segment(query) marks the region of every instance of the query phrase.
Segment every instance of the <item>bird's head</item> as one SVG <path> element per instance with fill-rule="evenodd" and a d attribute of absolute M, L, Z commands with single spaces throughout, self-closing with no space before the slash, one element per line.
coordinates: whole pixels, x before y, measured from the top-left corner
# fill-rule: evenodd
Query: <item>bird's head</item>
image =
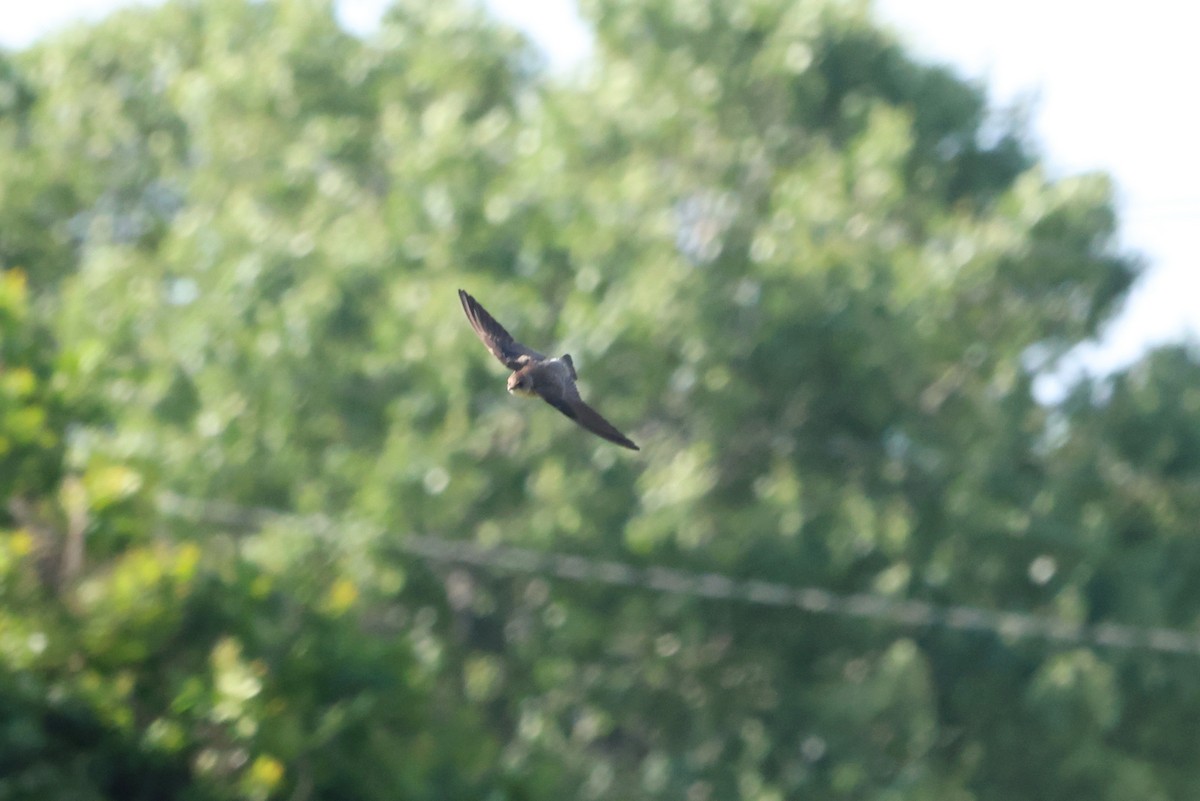
<path fill-rule="evenodd" d="M 533 397 L 537 395 L 533 390 L 531 377 L 522 373 L 518 372 L 510 375 L 507 382 L 507 388 L 509 393 L 516 395 L 528 397 Z"/>

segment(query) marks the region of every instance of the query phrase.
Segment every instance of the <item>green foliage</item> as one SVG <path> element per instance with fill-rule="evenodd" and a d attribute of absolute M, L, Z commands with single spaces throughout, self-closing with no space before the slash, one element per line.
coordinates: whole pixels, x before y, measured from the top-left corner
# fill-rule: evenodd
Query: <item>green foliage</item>
<path fill-rule="evenodd" d="M 6 498 L 55 478 L 60 448 L 61 421 L 56 420 L 58 394 L 48 384 L 50 366 L 41 356 L 39 345 L 45 334 L 43 327 L 30 318 L 25 275 L 18 271 L 0 273 L 0 493 Z"/>
<path fill-rule="evenodd" d="M 1188 350 L 1165 350 L 1108 383 L 1082 385 L 1060 408 L 1039 407 L 1029 392 L 1035 376 L 1110 317 L 1135 274 L 1113 244 L 1112 190 L 1103 175 L 1047 180 L 1017 116 L 995 112 L 979 88 L 915 60 L 856 3 L 591 0 L 599 57 L 571 81 L 545 74 L 529 44 L 466 4 L 398 1 L 368 41 L 347 34 L 318 0 L 177 0 L 64 32 L 0 62 L 0 499 L 0 798 L 979 798 L 1183 798 L 1200 790 L 1190 743 L 1198 686 L 1186 659 L 1016 642 L 994 634 L 915 629 L 649 592 L 422 564 L 397 545 L 415 533 L 904 598 L 1041 614 L 1078 622 L 1193 628 L 1200 597 L 1195 586 L 1200 366 Z M 632 456 L 502 392 L 503 370 L 480 348 L 458 310 L 455 288 L 466 287 L 530 346 L 573 354 L 587 397 L 644 446 Z M 163 512 L 163 500 L 183 496 L 208 505 L 199 522 Z M 253 513 L 259 507 L 320 515 L 326 524 Z"/>

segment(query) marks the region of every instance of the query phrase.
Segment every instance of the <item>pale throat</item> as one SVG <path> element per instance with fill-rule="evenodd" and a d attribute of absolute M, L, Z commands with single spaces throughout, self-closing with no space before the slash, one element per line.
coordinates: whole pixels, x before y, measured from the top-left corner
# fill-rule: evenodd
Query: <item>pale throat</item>
<path fill-rule="evenodd" d="M 530 398 L 536 398 L 540 396 L 537 393 L 528 387 L 519 387 L 509 383 L 508 389 L 509 393 L 518 396 Z"/>

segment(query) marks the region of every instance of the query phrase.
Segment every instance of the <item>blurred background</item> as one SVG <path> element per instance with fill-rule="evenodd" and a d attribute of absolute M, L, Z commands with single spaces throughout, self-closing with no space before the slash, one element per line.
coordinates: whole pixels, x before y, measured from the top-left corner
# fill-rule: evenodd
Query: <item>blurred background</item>
<path fill-rule="evenodd" d="M 1182 229 L 1198 210 L 1184 80 L 1195 74 L 1181 31 L 1150 6 L 1128 21 L 1069 4 L 1014 4 L 976 16 L 930 2 L 591 0 L 531 15 L 521 3 L 185 0 L 144 5 L 46 3 L 6 25 L 0 84 L 0 798 L 708 799 L 1176 799 L 1199 795 L 1200 631 L 1200 358 L 1188 342 L 1200 305 Z M 643 447 L 632 454 L 583 432 L 548 406 L 514 400 L 457 305 L 461 286 L 533 348 L 574 355 L 585 396 Z"/>

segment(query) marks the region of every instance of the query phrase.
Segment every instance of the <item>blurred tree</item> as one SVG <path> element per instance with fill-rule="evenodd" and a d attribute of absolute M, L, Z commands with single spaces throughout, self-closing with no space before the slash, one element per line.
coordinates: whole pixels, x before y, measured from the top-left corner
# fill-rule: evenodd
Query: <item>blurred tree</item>
<path fill-rule="evenodd" d="M 441 798 L 468 795 L 529 798 L 1180 798 L 1200 790 L 1187 725 L 1197 688 L 1189 664 L 1163 657 L 1047 648 L 983 634 L 915 630 L 695 599 L 412 564 L 396 541 L 419 532 L 906 598 L 1150 626 L 1194 627 L 1198 600 L 1185 567 L 1195 561 L 1194 356 L 1164 351 L 1105 387 L 1082 386 L 1058 409 L 1034 403 L 1031 381 L 1109 317 L 1134 276 L 1134 264 L 1114 249 L 1111 189 L 1103 175 L 1047 180 L 1017 114 L 991 110 L 982 89 L 914 59 L 855 2 L 590 0 L 599 56 L 573 79 L 546 75 L 529 44 L 467 4 L 397 1 L 370 40 L 352 38 L 319 0 L 177 0 L 63 33 L 0 62 L 0 262 L 28 273 L 7 272 L 0 304 L 0 487 L 6 500 L 0 700 L 14 724 L 3 729 L 0 796 Z M 539 349 L 573 354 L 589 397 L 645 447 L 634 457 L 579 432 L 551 410 L 506 398 L 502 371 L 475 342 L 454 295 L 467 287 L 518 337 Z M 186 522 L 154 511 L 163 490 L 212 504 L 207 522 Z M 327 526 L 243 512 L 216 523 L 227 503 L 325 515 Z"/>
<path fill-rule="evenodd" d="M 326 4 L 213 2 L 124 11 L 94 28 L 79 28 L 16 57 L 31 101 L 3 121 L 12 157 L 2 161 L 31 185 L 7 196 L 5 264 L 26 264 L 41 293 L 27 300 L 21 272 L 6 272 L 0 369 L 5 543 L 0 703 L 6 707 L 0 797 L 115 798 L 310 796 L 416 798 L 478 793 L 480 780 L 495 786 L 497 741 L 481 729 L 471 708 L 441 711 L 440 649 L 422 607 L 384 604 L 404 583 L 400 566 L 375 563 L 369 541 L 324 542 L 280 526 L 247 538 L 154 523 L 155 494 L 161 486 L 263 502 L 305 497 L 326 466 L 377 446 L 370 427 L 394 394 L 393 377 L 366 371 L 361 359 L 329 372 L 359 335 L 361 311 L 379 303 L 380 264 L 362 269 L 386 194 L 372 151 L 378 86 L 387 77 L 370 62 L 378 56 L 338 30 Z M 343 271 L 305 271 L 306 225 L 339 229 L 323 246 L 350 258 Z M 340 207 L 350 186 L 365 216 L 347 218 Z M 274 215 L 301 214 L 300 230 L 276 226 Z M 283 455 L 274 452 L 294 424 L 298 439 Z M 354 475 L 310 501 L 345 492 Z M 298 382 L 305 382 L 311 405 L 296 403 Z M 238 250 L 263 261 L 227 261 Z M 291 312 L 297 329 L 278 328 Z M 334 439 L 345 452 L 325 454 Z"/>

